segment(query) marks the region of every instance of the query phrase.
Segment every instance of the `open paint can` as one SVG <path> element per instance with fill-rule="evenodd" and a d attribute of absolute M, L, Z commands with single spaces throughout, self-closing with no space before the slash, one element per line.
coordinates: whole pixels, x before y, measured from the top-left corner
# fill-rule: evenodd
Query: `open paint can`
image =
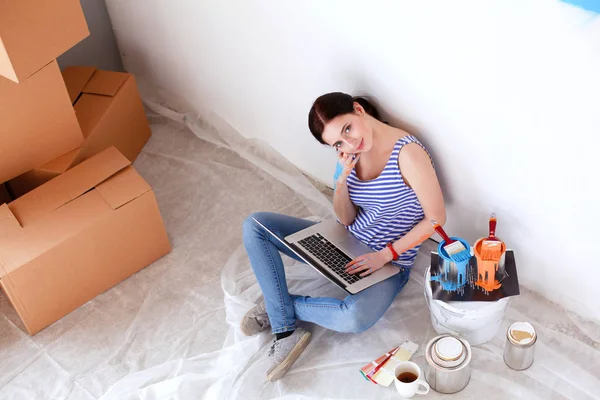
<path fill-rule="evenodd" d="M 487 240 L 487 238 L 482 238 L 477 241 L 474 246 L 475 264 L 473 274 L 475 278 L 474 281 L 475 286 L 483 290 L 487 293 L 495 290 L 501 287 L 501 278 L 504 273 L 505 267 L 505 260 L 506 246 L 502 241 L 495 242 L 500 253 L 500 257 L 496 260 L 487 260 L 483 258 L 482 253 L 483 242 Z"/>
<path fill-rule="evenodd" d="M 451 335 L 441 335 L 434 338 L 428 343 L 425 353 L 427 364 L 425 368 L 425 377 L 431 388 L 438 392 L 448 394 L 459 392 L 466 387 L 470 380 L 471 372 L 470 361 L 471 363 L 471 348 L 469 343 L 465 339 Z"/>
<path fill-rule="evenodd" d="M 524 370 L 528 368 L 532 365 L 534 358 L 535 344 L 537 340 L 537 335 L 533 326 L 527 322 L 515 322 L 507 329 L 507 336 L 504 354 L 504 360 L 507 366 L 515 370 Z"/>
<path fill-rule="evenodd" d="M 444 248 L 446 241 L 441 241 L 438 246 L 438 270 L 440 274 L 436 276 L 432 276 L 431 279 L 440 283 L 443 289 L 449 291 L 455 291 L 460 293 L 464 293 L 464 287 L 469 283 L 470 265 L 470 258 L 462 261 L 457 262 L 453 261 Z M 463 239 L 456 237 L 450 238 L 461 242 L 465 248 L 470 250 L 471 248 L 468 242 Z"/>

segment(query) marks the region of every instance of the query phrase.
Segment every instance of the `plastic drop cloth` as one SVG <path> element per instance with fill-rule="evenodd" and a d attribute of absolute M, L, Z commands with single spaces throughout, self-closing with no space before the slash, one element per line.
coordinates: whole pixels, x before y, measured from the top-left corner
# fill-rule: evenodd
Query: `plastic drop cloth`
<path fill-rule="evenodd" d="M 317 219 L 332 217 L 331 202 L 288 162 L 259 141 L 246 140 L 211 113 L 192 114 L 161 93 L 160 98 L 150 90 L 141 91 L 151 112 L 152 138 L 136 162 L 135 166 L 154 188 L 174 251 L 33 337 L 29 337 L 4 295 L 0 295 L 0 399 L 113 399 L 124 400 L 195 399 L 399 399 L 394 387 L 384 388 L 363 380 L 357 369 L 408 338 L 421 346 L 413 359 L 423 367 L 426 342 L 435 336 L 423 294 L 423 276 L 433 244 L 427 241 L 421 249 L 409 282 L 384 316 L 373 328 L 361 334 L 341 334 L 307 324 L 313 335 L 312 342 L 284 378 L 276 383 L 264 382 L 271 337 L 267 332 L 247 339 L 237 328 L 243 315 L 261 295 L 241 242 L 241 223 L 250 212 L 261 210 Z M 600 329 L 596 322 L 584 320 L 522 287 L 522 295 L 512 299 L 502 329 L 492 341 L 473 348 L 472 379 L 466 389 L 456 395 L 441 395 L 432 391 L 424 398 L 497 399 L 600 399 Z M 529 320 L 539 332 L 534 365 L 524 372 L 511 371 L 503 362 L 504 335 L 509 323 L 518 320 Z M 290 290 L 294 293 L 343 297 L 344 293 L 308 267 L 285 258 Z"/>

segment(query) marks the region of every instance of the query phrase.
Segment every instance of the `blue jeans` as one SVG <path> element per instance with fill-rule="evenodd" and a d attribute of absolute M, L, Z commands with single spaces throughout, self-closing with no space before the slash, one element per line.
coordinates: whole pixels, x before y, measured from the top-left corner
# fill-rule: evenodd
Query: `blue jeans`
<path fill-rule="evenodd" d="M 406 270 L 353 295 L 347 295 L 344 300 L 325 297 L 312 297 L 289 294 L 284 268 L 280 252 L 300 261 L 296 255 L 281 244 L 252 219 L 253 216 L 281 238 L 313 225 L 315 222 L 279 214 L 263 212 L 257 212 L 247 218 L 243 225 L 243 241 L 253 269 L 265 299 L 266 308 L 272 328 L 273 334 L 294 330 L 298 320 L 311 322 L 337 332 L 361 332 L 371 327 L 381 318 L 408 280 L 411 269 Z"/>

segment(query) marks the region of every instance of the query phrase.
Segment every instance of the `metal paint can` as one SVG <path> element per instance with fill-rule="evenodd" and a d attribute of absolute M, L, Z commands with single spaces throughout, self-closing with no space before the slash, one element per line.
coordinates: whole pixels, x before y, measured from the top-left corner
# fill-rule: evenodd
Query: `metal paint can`
<path fill-rule="evenodd" d="M 464 290 L 469 281 L 469 276 L 471 272 L 470 259 L 458 262 L 453 261 L 444 249 L 445 241 L 443 241 L 438 244 L 438 267 L 439 275 L 430 277 L 432 281 L 438 281 L 444 290 L 464 294 Z M 456 237 L 451 237 L 451 239 L 461 242 L 465 248 L 471 252 L 470 244 L 463 239 Z"/>
<path fill-rule="evenodd" d="M 515 322 L 507 329 L 507 336 L 504 354 L 504 360 L 507 366 L 515 370 L 524 370 L 528 368 L 532 365 L 534 358 L 535 344 L 537 340 L 537 335 L 533 326 L 527 322 Z"/>
<path fill-rule="evenodd" d="M 425 368 L 425 377 L 431 388 L 440 393 L 450 394 L 458 392 L 465 388 L 470 381 L 471 371 L 470 363 L 472 355 L 470 344 L 464 339 L 453 335 L 445 334 L 433 338 L 427 345 L 425 353 L 427 364 Z"/>

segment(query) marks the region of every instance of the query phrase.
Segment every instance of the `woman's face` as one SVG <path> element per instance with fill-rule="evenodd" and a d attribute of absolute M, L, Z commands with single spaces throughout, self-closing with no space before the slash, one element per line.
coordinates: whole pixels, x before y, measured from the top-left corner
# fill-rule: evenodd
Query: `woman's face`
<path fill-rule="evenodd" d="M 353 113 L 341 115 L 335 118 L 326 124 L 322 137 L 325 142 L 333 147 L 340 152 L 354 154 L 356 154 L 369 151 L 372 147 L 373 141 L 373 134 L 364 110 L 358 103 L 354 103 L 354 107 L 355 111 Z"/>

